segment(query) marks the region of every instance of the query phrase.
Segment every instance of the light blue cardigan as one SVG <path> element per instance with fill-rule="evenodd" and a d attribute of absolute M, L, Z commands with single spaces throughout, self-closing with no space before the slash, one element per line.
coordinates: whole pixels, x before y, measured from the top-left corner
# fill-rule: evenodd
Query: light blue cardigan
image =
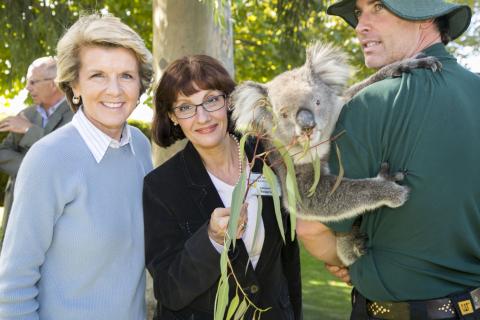
<path fill-rule="evenodd" d="M 27 154 L 22 164 L 17 178 L 14 203 L 0 260 L 0 319 L 116 320 L 128 320 L 145 319 L 145 283 L 142 196 L 143 178 L 152 168 L 149 142 L 138 129 L 131 127 L 133 154 L 129 144 L 117 149 L 109 148 L 101 161 L 97 163 L 73 124 L 68 124 L 36 143 Z"/>

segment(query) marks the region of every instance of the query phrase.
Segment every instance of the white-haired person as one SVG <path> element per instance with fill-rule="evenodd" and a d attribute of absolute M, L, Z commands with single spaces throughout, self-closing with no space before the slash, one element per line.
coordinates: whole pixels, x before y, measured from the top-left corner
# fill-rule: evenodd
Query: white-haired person
<path fill-rule="evenodd" d="M 149 85 L 152 77 L 151 54 L 138 34 L 115 17 L 95 15 L 83 16 L 68 29 L 57 45 L 58 71 L 56 81 L 65 94 L 70 105 L 75 112 L 72 122 L 57 130 L 34 145 L 26 155 L 18 173 L 12 210 L 0 261 L 0 319 L 66 319 L 124 320 L 145 319 L 145 298 L 144 243 L 142 205 L 142 179 L 152 168 L 149 140 L 137 129 L 129 126 L 125 122 L 136 106 L 139 98 Z"/>

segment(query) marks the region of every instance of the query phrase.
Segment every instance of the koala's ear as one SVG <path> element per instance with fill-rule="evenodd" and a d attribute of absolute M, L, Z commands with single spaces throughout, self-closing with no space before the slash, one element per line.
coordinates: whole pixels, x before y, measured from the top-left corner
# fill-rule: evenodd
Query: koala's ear
<path fill-rule="evenodd" d="M 271 121 L 272 117 L 270 105 L 268 101 L 268 94 L 267 87 L 261 84 L 252 81 L 248 81 L 238 86 L 237 86 L 231 96 L 234 109 L 232 115 L 232 117 L 235 122 L 236 130 L 243 133 L 250 131 L 264 130 L 271 126 Z"/>
<path fill-rule="evenodd" d="M 347 57 L 345 53 L 339 49 L 330 45 L 317 42 L 308 47 L 306 51 L 306 62 L 304 67 L 308 69 L 313 78 L 321 81 L 334 90 L 338 95 L 342 95 L 350 76 L 351 70 L 347 62 Z"/>

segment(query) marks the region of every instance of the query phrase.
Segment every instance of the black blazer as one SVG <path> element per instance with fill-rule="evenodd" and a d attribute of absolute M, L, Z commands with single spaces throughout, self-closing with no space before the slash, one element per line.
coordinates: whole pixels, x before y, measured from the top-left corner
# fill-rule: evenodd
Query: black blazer
<path fill-rule="evenodd" d="M 213 319 L 213 311 L 220 270 L 220 255 L 211 244 L 207 231 L 210 216 L 215 208 L 224 206 L 196 150 L 190 142 L 186 147 L 171 159 L 145 176 L 143 196 L 145 233 L 146 265 L 154 280 L 154 293 L 158 302 L 155 319 L 160 320 L 174 319 L 207 320 Z M 275 217 L 272 198 L 264 196 L 262 200 L 263 204 L 262 214 L 265 230 L 265 239 L 259 260 L 255 270 L 251 266 L 245 246 L 241 239 L 237 240 L 236 249 L 229 253 L 236 275 L 249 298 L 262 308 L 272 308 L 260 317 L 265 320 L 302 319 L 299 249 L 297 241 L 290 241 L 290 232 L 289 223 L 285 225 L 287 244 L 283 243 Z M 262 172 L 262 161 L 256 161 L 252 172 Z M 246 154 L 251 157 L 253 147 L 252 143 L 247 143 Z M 233 298 L 235 285 L 230 281 L 230 296 Z M 247 314 L 244 319 L 251 319 L 252 314 Z"/>

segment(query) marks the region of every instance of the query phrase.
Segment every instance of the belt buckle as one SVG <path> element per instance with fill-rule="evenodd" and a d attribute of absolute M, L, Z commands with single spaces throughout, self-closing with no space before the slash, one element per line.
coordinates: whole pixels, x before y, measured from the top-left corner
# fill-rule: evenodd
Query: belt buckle
<path fill-rule="evenodd" d="M 471 314 L 474 312 L 474 309 L 472 304 L 470 300 L 462 300 L 457 303 L 460 311 L 462 315 L 466 315 Z"/>

